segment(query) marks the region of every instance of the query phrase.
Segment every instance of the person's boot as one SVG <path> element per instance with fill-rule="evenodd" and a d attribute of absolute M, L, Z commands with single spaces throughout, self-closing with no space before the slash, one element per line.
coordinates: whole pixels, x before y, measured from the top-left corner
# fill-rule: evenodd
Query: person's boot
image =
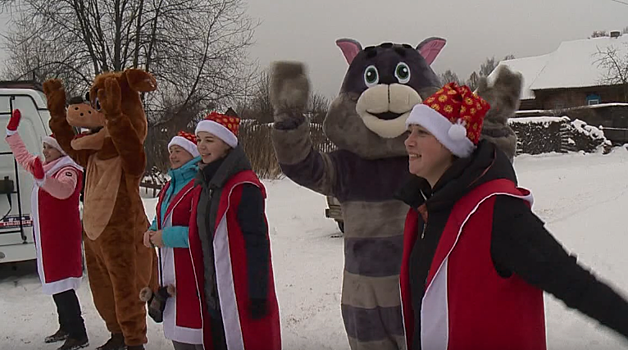
<path fill-rule="evenodd" d="M 76 350 L 84 348 L 90 345 L 87 337 L 85 337 L 81 339 L 77 339 L 69 337 L 68 337 L 65 342 L 62 346 L 57 349 L 60 350 Z"/>
<path fill-rule="evenodd" d="M 123 334 L 119 333 L 115 333 L 117 334 L 112 334 L 110 339 L 103 345 L 97 348 L 97 350 L 126 350 L 126 347 L 124 342 L 124 338 Z"/>
<path fill-rule="evenodd" d="M 64 341 L 68 338 L 68 333 L 60 329 L 54 334 L 46 337 L 45 339 L 45 343 L 54 343 Z"/>
<path fill-rule="evenodd" d="M 134 346 L 127 346 L 126 350 L 145 350 L 144 346 L 142 345 L 138 345 Z"/>

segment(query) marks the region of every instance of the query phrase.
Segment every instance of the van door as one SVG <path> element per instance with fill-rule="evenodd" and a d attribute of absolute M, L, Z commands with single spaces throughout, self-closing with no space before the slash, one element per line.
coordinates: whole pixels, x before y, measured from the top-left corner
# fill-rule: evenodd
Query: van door
<path fill-rule="evenodd" d="M 33 237 L 31 211 L 31 196 L 33 184 L 32 175 L 20 167 L 15 160 L 5 140 L 4 131 L 11 115 L 12 109 L 20 109 L 22 117 L 18 131 L 28 151 L 36 155 L 41 155 L 42 143 L 42 137 L 50 134 L 48 126 L 49 114 L 42 104 L 40 92 L 32 90 L 15 90 L 7 91 L 0 88 L 0 143 L 0 263 L 29 260 L 36 259 Z"/>

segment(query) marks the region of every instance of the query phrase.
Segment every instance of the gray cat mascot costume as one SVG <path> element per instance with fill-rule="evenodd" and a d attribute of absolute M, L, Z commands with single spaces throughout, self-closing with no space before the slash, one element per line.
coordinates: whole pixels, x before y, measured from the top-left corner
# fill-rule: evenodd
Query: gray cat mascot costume
<path fill-rule="evenodd" d="M 309 131 L 309 123 L 304 116 L 310 92 L 308 79 L 303 64 L 294 62 L 278 62 L 273 65 L 271 75 L 271 100 L 274 110 L 274 124 L 272 138 L 277 158 L 284 174 L 297 183 L 319 193 L 336 197 L 341 204 L 345 226 L 345 265 L 342 290 L 341 311 L 352 350 L 386 350 L 405 349 L 403 324 L 400 304 L 399 275 L 402 252 L 404 220 L 409 207 L 393 197 L 396 191 L 408 178 L 408 158 L 404 145 L 406 134 L 405 122 L 413 106 L 434 93 L 441 87 L 440 81 L 430 66 L 445 45 L 445 39 L 429 37 L 416 47 L 389 43 L 363 49 L 357 41 L 342 38 L 337 43 L 349 64 L 339 95 L 333 102 L 324 122 L 324 133 L 339 149 L 330 153 L 321 153 L 313 149 Z M 503 127 L 493 133 L 493 137 L 508 139 L 504 144 L 516 145 L 514 134 L 505 124 L 512 106 L 517 107 L 521 85 L 521 77 L 502 70 L 492 86 L 482 81 L 482 90 L 504 101 L 500 102 L 501 109 L 494 121 Z M 497 93 L 500 84 L 509 86 L 506 93 Z"/>

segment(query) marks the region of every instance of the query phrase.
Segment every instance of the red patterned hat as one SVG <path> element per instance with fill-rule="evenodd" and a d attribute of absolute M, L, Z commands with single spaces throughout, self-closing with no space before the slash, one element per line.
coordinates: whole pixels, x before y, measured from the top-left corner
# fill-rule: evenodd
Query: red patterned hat
<path fill-rule="evenodd" d="M 188 133 L 184 131 L 179 131 L 176 136 L 174 136 L 168 145 L 169 150 L 171 146 L 176 145 L 181 147 L 191 154 L 195 158 L 200 155 L 196 145 L 196 138 L 194 134 Z"/>
<path fill-rule="evenodd" d="M 240 119 L 237 117 L 224 115 L 216 112 L 213 112 L 206 116 L 204 120 L 200 121 L 197 126 L 195 132 L 198 136 L 198 131 L 203 131 L 208 132 L 219 138 L 234 149 L 238 144 L 237 134 L 238 135 Z"/>
<path fill-rule="evenodd" d="M 406 122 L 406 126 L 419 125 L 425 128 L 456 156 L 463 158 L 470 156 L 479 141 L 484 118 L 491 106 L 487 102 L 475 94 L 466 86 L 459 86 L 455 83 L 449 83 L 422 103 L 415 106 L 411 112 Z"/>

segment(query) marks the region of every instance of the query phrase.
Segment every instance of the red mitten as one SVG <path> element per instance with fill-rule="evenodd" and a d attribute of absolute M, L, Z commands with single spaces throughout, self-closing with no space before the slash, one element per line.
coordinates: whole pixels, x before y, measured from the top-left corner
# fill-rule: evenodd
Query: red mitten
<path fill-rule="evenodd" d="M 32 168 L 31 171 L 36 180 L 43 180 L 45 175 L 44 169 L 40 159 L 39 158 L 35 158 L 32 164 Z"/>
<path fill-rule="evenodd" d="M 6 128 L 8 133 L 9 132 L 15 132 L 17 129 L 19 125 L 21 118 L 21 113 L 19 109 L 15 109 L 13 112 L 8 124 Z"/>

